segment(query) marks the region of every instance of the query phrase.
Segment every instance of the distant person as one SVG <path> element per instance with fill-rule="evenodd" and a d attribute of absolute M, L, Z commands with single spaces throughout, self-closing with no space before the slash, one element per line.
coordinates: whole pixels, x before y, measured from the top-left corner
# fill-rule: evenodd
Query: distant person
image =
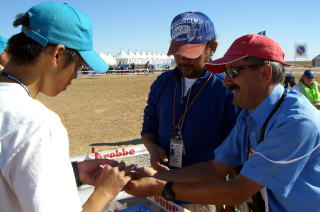
<path fill-rule="evenodd" d="M 6 49 L 7 47 L 8 39 L 0 35 L 0 72 L 5 67 L 9 60 L 9 56 Z"/>
<path fill-rule="evenodd" d="M 131 69 L 134 70 L 135 70 L 135 63 L 132 63 L 131 65 Z"/>
<path fill-rule="evenodd" d="M 159 171 L 181 168 L 202 161 L 211 160 L 215 158 L 214 150 L 219 146 L 228 135 L 235 123 L 237 113 L 237 109 L 232 103 L 233 93 L 223 86 L 224 75 L 218 75 L 210 73 L 203 66 L 215 52 L 218 44 L 216 40 L 216 36 L 213 24 L 209 17 L 200 12 L 186 12 L 178 15 L 174 18 L 171 24 L 171 35 L 172 41 L 167 55 L 173 55 L 178 66 L 172 70 L 168 70 L 160 75 L 151 86 L 150 92 L 144 112 L 143 124 L 141 133 L 143 142 L 150 154 L 150 161 L 153 168 Z M 209 211 L 211 206 L 190 204 L 182 204 L 188 209 Z"/>
<path fill-rule="evenodd" d="M 153 173 L 153 177 L 147 177 L 135 176 L 126 187 L 127 192 L 139 197 L 155 195 L 161 195 L 170 200 L 179 200 L 215 204 L 237 205 L 258 193 L 262 194 L 260 209 L 255 211 L 286 212 L 319 212 L 320 176 L 320 113 L 300 95 L 290 89 L 286 89 L 281 85 L 285 73 L 284 52 L 276 42 L 265 36 L 256 34 L 249 34 L 236 39 L 229 48 L 222 58 L 213 61 L 204 66 L 214 73 L 226 72 L 224 84 L 234 92 L 233 103 L 243 109 L 238 116 L 237 122 L 231 133 L 215 151 L 215 159 L 210 161 L 202 162 L 178 169 Z M 230 181 L 225 181 L 224 176 L 231 172 L 235 171 L 242 166 L 239 176 Z"/>
<path fill-rule="evenodd" d="M 146 76 L 150 73 L 150 63 L 151 62 L 147 61 L 144 67 L 144 70 L 143 70 Z"/>
<path fill-rule="evenodd" d="M 147 61 L 144 67 L 145 69 L 149 69 L 150 62 L 148 61 Z"/>
<path fill-rule="evenodd" d="M 314 80 L 315 75 L 312 69 L 307 69 L 301 77 L 299 83 L 292 88 L 292 89 L 297 91 L 301 93 L 306 96 L 309 101 L 316 107 L 319 109 L 320 109 L 320 95 L 319 90 L 320 92 L 320 87 L 319 83 Z"/>
<path fill-rule="evenodd" d="M 286 73 L 285 78 L 283 84 L 285 88 L 291 88 L 296 85 L 295 78 L 295 76 L 291 73 Z"/>
<path fill-rule="evenodd" d="M 50 212 L 57 211 L 101 211 L 108 201 L 112 200 L 131 178 L 126 175 L 131 168 L 125 168 L 125 163 L 108 164 L 108 160 L 96 160 L 77 163 L 73 163 L 74 168 L 78 170 L 73 173 L 69 158 L 69 146 L 67 132 L 57 114 L 50 110 L 36 99 L 39 92 L 49 96 L 55 96 L 66 89 L 76 77 L 77 70 L 86 63 L 96 70 L 101 72 L 106 71 L 107 65 L 92 48 L 92 31 L 90 19 L 74 8 L 65 3 L 57 2 L 45 2 L 34 6 L 25 13 L 18 16 L 14 22 L 14 27 L 22 25 L 22 31 L 10 38 L 7 49 L 10 56 L 9 62 L 0 73 L 0 163 L 0 211 L 16 212 L 25 211 Z M 82 208 L 74 176 L 80 181 L 95 185 L 94 191 Z M 101 169 L 100 165 L 106 166 Z"/>

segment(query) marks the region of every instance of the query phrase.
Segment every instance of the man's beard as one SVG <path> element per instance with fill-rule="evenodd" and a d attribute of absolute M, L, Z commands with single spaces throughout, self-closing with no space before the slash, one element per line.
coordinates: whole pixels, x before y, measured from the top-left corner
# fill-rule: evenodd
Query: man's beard
<path fill-rule="evenodd" d="M 189 64 L 181 64 L 177 65 L 177 67 L 180 71 L 180 73 L 184 76 L 188 78 L 197 78 L 201 76 L 203 74 L 204 70 L 203 68 L 200 70 L 196 70 L 194 66 Z M 186 68 L 190 70 L 192 71 L 182 71 L 185 67 Z"/>

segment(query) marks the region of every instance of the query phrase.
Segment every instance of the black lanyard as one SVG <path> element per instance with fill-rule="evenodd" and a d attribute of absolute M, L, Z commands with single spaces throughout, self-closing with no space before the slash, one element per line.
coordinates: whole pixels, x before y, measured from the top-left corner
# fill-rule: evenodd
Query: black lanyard
<path fill-rule="evenodd" d="M 31 97 L 31 94 L 25 84 L 20 80 L 12 75 L 2 71 L 0 71 L 0 75 L 1 75 L 12 80 L 16 82 L 21 86 L 23 87 L 30 97 Z"/>
<path fill-rule="evenodd" d="M 276 104 L 268 116 L 263 125 L 260 131 L 260 135 L 259 137 L 258 144 L 264 140 L 265 135 L 265 131 L 269 121 L 270 121 L 271 118 L 279 108 L 283 101 L 284 101 L 286 95 L 286 91 L 285 89 L 281 97 Z M 265 211 L 265 202 L 261 194 L 261 192 L 258 192 L 252 196 L 252 202 L 254 209 L 255 207 L 257 211 Z M 250 140 L 248 135 L 248 152 L 247 159 L 249 159 L 250 149 Z M 241 167 L 242 169 L 242 166 Z"/>
<path fill-rule="evenodd" d="M 268 124 L 270 120 L 275 113 L 277 111 L 284 100 L 286 95 L 286 92 L 285 89 L 281 97 L 273 108 L 272 110 L 265 121 L 260 131 L 259 140 L 258 139 L 258 144 L 262 141 L 264 140 L 265 135 L 265 131 Z M 248 157 L 249 159 L 250 147 L 250 139 L 248 139 Z"/>

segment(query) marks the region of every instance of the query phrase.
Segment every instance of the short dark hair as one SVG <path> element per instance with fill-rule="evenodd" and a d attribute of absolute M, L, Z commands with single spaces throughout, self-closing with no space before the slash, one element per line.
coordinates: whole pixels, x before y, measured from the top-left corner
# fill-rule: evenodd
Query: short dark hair
<path fill-rule="evenodd" d="M 281 63 L 273 61 L 267 60 L 260 58 L 259 58 L 248 56 L 249 57 L 245 57 L 244 60 L 248 61 L 253 64 L 256 64 L 262 66 L 266 64 L 269 64 L 272 68 L 272 82 L 279 83 L 283 82 L 285 75 L 285 69 L 283 65 Z"/>
<path fill-rule="evenodd" d="M 212 43 L 216 42 L 216 37 L 213 37 L 211 40 L 207 41 L 206 46 L 207 47 L 212 45 Z"/>
<path fill-rule="evenodd" d="M 20 32 L 9 39 L 8 46 L 8 52 L 10 56 L 10 60 L 14 61 L 15 63 L 22 64 L 32 64 L 36 62 L 36 61 L 44 50 L 46 48 L 50 46 L 56 46 L 53 44 L 48 44 L 45 46 L 43 46 L 27 36 L 24 32 Z M 66 57 L 64 67 L 68 66 L 70 64 L 75 61 L 80 56 L 77 51 L 66 47 L 65 52 Z M 13 26 L 16 27 L 20 25 L 28 27 L 30 21 L 28 13 L 24 13 L 18 15 L 13 23 Z"/>

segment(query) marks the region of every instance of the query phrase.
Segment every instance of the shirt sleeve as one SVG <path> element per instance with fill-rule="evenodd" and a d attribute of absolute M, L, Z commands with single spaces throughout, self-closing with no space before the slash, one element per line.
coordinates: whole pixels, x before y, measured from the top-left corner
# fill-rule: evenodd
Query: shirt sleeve
<path fill-rule="evenodd" d="M 292 87 L 292 91 L 293 90 L 300 92 L 300 88 L 297 83 L 296 85 Z"/>
<path fill-rule="evenodd" d="M 72 170 L 71 164 L 69 158 L 69 147 L 67 133 L 58 116 L 47 116 L 45 122 L 37 126 L 32 123 L 23 130 L 21 130 L 11 136 L 15 137 L 24 136 L 24 140 L 16 151 L 12 156 L 6 169 L 8 183 L 14 192 L 22 210 L 27 211 L 51 212 L 56 211 L 81 211 L 82 208 Z"/>
<path fill-rule="evenodd" d="M 285 197 L 288 195 L 296 180 L 305 166 L 310 156 L 316 145 L 318 135 L 316 134 L 318 130 L 314 123 L 306 118 L 302 118 L 300 114 L 295 117 L 293 116 L 286 119 L 277 119 L 281 121 L 270 128 L 266 134 L 265 140 L 257 146 L 254 153 L 245 164 L 241 172 L 241 174 L 256 182 Z"/>
<path fill-rule="evenodd" d="M 244 124 L 238 119 L 236 124 L 233 128 L 229 135 L 224 141 L 215 151 L 215 159 L 220 162 L 224 164 L 237 167 L 238 166 L 242 165 L 243 161 L 241 154 L 241 151 L 246 151 L 241 148 L 243 146 L 240 141 L 244 139 L 244 137 L 240 132 L 241 125 Z"/>

